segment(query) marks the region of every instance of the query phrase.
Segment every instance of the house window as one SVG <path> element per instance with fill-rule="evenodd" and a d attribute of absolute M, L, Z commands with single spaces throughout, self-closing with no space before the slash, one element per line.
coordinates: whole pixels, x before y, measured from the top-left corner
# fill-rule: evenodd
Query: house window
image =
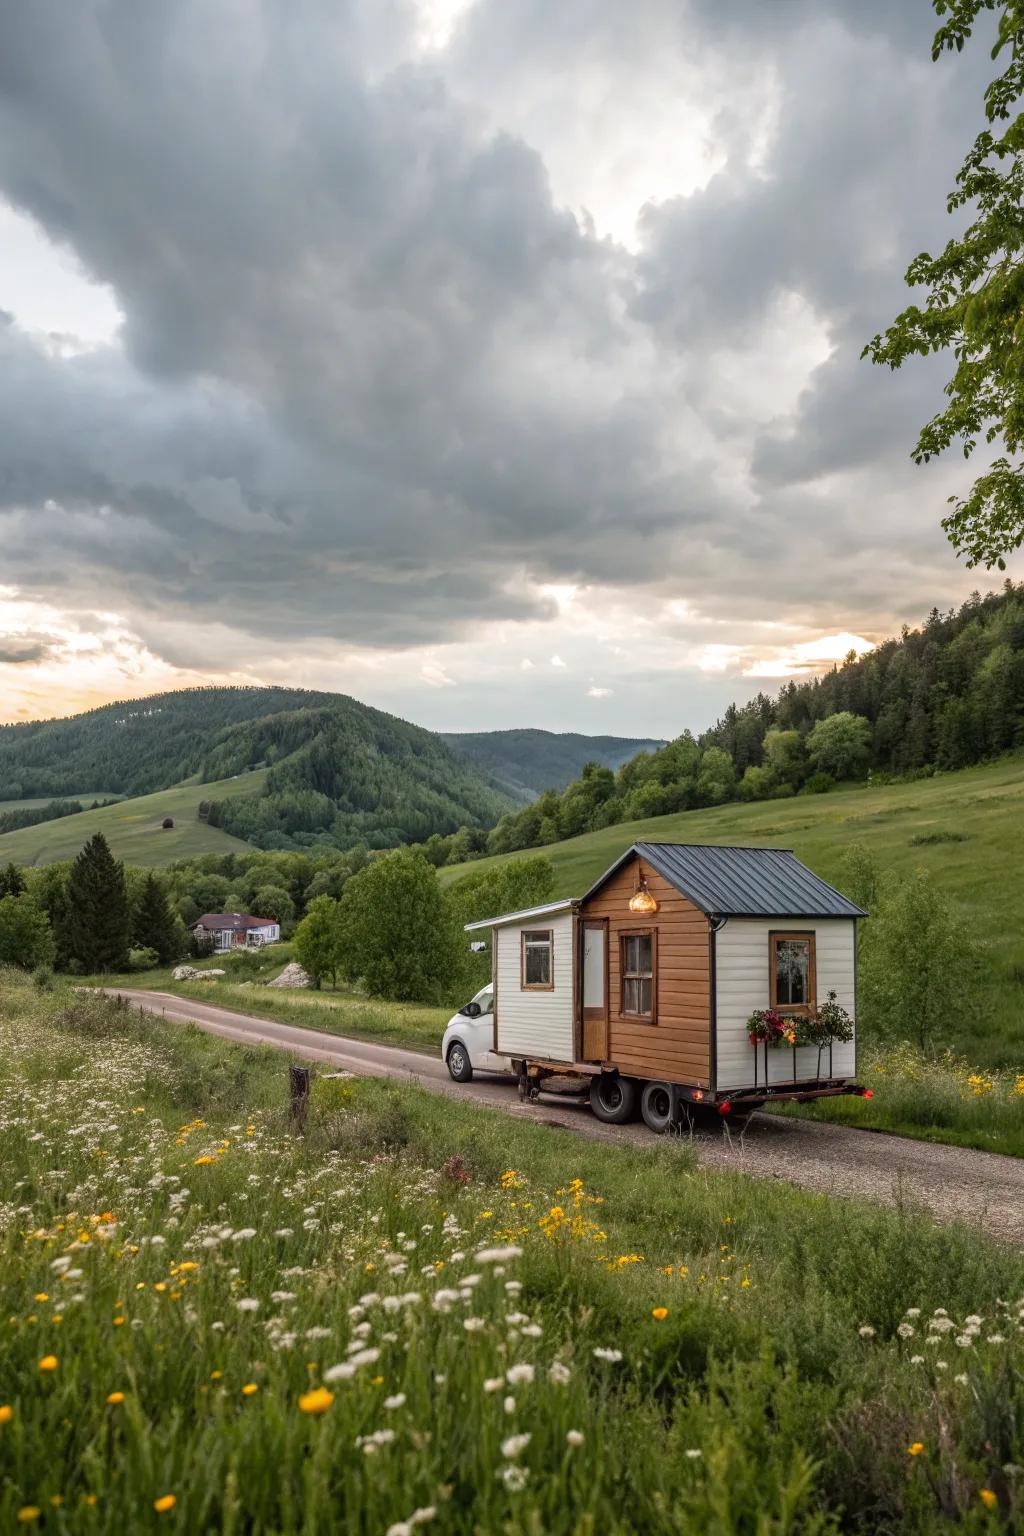
<path fill-rule="evenodd" d="M 770 935 L 770 965 L 771 1007 L 795 1013 L 809 1013 L 814 1006 L 816 985 L 815 970 L 815 935 L 806 933 L 775 932 Z"/>
<path fill-rule="evenodd" d="M 655 936 L 652 930 L 625 934 L 621 937 L 621 965 L 622 985 L 621 1014 L 653 1021 L 655 1000 Z"/>
<path fill-rule="evenodd" d="M 552 930 L 528 930 L 521 933 L 521 989 L 526 990 L 553 990 L 553 934 Z"/>

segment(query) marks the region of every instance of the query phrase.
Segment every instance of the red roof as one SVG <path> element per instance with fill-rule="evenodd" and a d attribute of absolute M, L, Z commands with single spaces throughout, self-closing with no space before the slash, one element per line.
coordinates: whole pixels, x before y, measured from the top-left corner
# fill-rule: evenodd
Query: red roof
<path fill-rule="evenodd" d="M 236 932 L 276 925 L 276 919 L 235 913 L 207 913 L 198 919 L 194 926 L 212 930 Z"/>

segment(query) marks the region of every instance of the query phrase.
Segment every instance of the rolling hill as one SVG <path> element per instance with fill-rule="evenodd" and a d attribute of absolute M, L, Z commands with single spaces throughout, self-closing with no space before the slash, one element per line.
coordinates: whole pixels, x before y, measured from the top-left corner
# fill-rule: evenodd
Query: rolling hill
<path fill-rule="evenodd" d="M 682 812 L 612 826 L 536 850 L 550 858 L 555 870 L 554 897 L 581 895 L 627 846 L 637 840 L 789 847 L 823 878 L 842 885 L 842 856 L 851 843 L 863 843 L 874 853 L 881 868 L 907 873 L 919 868 L 930 871 L 981 942 L 986 965 L 979 989 L 963 1000 L 970 1017 L 969 1035 L 978 1044 L 978 1058 L 1019 1067 L 1024 1065 L 1024 880 L 1024 754 L 1015 754 L 990 765 L 947 773 L 910 783 L 840 789 L 827 794 Z M 513 855 L 497 855 L 441 870 L 445 882 L 497 865 Z"/>
<path fill-rule="evenodd" d="M 0 836 L 0 864 L 42 865 L 73 858 L 92 834 L 102 831 L 116 857 L 136 866 L 157 867 L 201 854 L 251 851 L 251 845 L 198 817 L 200 804 L 215 795 L 258 793 L 266 779 L 265 770 L 209 784 L 191 782 L 44 823 Z M 162 829 L 162 821 L 169 816 L 175 821 L 172 829 Z"/>
<path fill-rule="evenodd" d="M 455 751 L 491 778 L 513 797 L 527 803 L 548 788 L 563 790 L 591 760 L 614 770 L 641 751 L 653 751 L 665 745 L 663 740 L 626 738 L 614 736 L 590 736 L 573 733 L 559 733 L 526 728 L 472 733 L 444 733 L 442 739 Z"/>

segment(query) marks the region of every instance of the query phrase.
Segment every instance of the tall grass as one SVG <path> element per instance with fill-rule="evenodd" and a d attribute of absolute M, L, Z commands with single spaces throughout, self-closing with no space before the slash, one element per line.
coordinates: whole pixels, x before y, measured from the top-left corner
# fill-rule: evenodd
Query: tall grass
<path fill-rule="evenodd" d="M 61 1531 L 460 1532 L 783 1532 L 983 1530 L 1021 1518 L 1015 1465 L 1024 1461 L 1024 1350 L 1011 1300 L 1024 1290 L 1024 1260 L 965 1231 L 942 1230 L 911 1210 L 883 1211 L 697 1170 L 686 1147 L 608 1148 L 385 1084 L 331 1078 L 317 1083 L 303 1134 L 288 1122 L 282 1057 L 153 1023 L 97 998 L 41 992 L 0 977 L 0 1131 L 0 1278 L 5 1326 L 0 1413 L 0 1525 Z"/>
<path fill-rule="evenodd" d="M 933 1058 L 909 1043 L 898 1045 L 861 1047 L 858 1081 L 872 1089 L 873 1099 L 849 1098 L 830 1099 L 780 1112 L 875 1130 L 887 1130 L 925 1140 L 972 1147 L 1024 1157 L 1024 1071 L 981 1069 L 949 1050 Z"/>

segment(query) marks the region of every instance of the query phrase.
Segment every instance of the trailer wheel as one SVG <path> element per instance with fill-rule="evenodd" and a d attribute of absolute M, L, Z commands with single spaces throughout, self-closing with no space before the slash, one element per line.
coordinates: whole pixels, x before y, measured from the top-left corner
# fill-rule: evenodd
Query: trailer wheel
<path fill-rule="evenodd" d="M 636 1083 L 632 1079 L 598 1073 L 591 1080 L 589 1094 L 592 1111 L 599 1120 L 611 1124 L 626 1123 L 635 1116 L 638 1096 Z"/>
<path fill-rule="evenodd" d="M 667 1132 L 671 1128 L 673 1117 L 673 1094 L 669 1085 L 661 1082 L 648 1082 L 644 1086 L 641 1098 L 641 1114 L 644 1121 L 651 1130 L 659 1134 Z"/>
<path fill-rule="evenodd" d="M 450 1047 L 447 1058 L 447 1066 L 452 1079 L 461 1083 L 467 1083 L 473 1079 L 473 1069 L 469 1055 L 464 1045 L 456 1040 Z"/>

